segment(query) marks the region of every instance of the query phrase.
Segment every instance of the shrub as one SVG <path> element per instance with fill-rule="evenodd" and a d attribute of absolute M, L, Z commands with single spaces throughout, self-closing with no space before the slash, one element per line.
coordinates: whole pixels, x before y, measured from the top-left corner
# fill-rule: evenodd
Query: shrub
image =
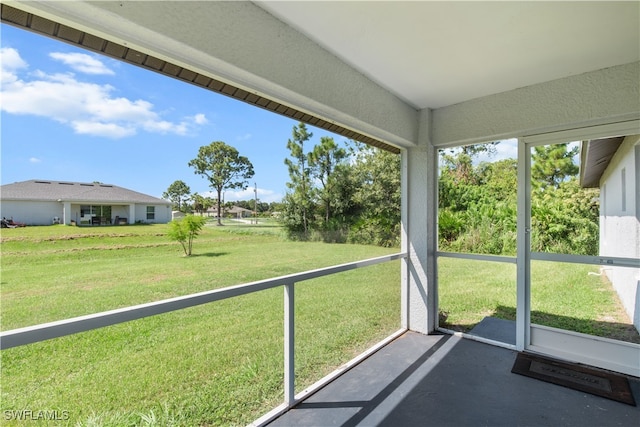
<path fill-rule="evenodd" d="M 172 220 L 169 224 L 168 237 L 172 240 L 178 241 L 181 245 L 184 251 L 186 256 L 190 256 L 192 253 L 192 247 L 193 241 L 204 225 L 206 220 L 205 218 L 200 216 L 189 215 L 182 218 Z"/>

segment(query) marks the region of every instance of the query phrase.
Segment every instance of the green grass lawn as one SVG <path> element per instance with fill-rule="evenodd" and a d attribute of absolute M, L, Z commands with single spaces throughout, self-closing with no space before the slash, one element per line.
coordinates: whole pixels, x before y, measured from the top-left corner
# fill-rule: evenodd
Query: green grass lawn
<path fill-rule="evenodd" d="M 68 411 L 67 425 L 244 425 L 283 401 L 283 289 L 275 289 L 3 351 L 2 355 L 2 410 Z M 166 239 L 166 225 L 107 227 L 75 227 L 55 226 L 2 230 L 1 321 L 5 330 L 213 289 L 391 253 L 398 251 L 370 246 L 291 242 L 283 240 L 273 223 L 250 227 L 245 225 L 219 227 L 208 225 L 194 243 L 194 256 L 184 258 L 181 246 Z M 296 362 L 297 392 L 303 389 L 400 327 L 399 260 L 296 284 Z"/>
<path fill-rule="evenodd" d="M 245 425 L 283 401 L 283 288 L 277 288 L 96 330 L 2 351 L 1 411 L 58 411 L 70 417 L 61 424 L 86 426 L 161 425 Z M 285 241 L 276 222 L 265 221 L 256 226 L 229 222 L 222 228 L 209 223 L 194 243 L 194 256 L 184 258 L 181 246 L 166 237 L 167 225 L 136 225 L 113 227 L 77 227 L 55 226 L 2 230 L 1 330 L 11 329 L 219 288 L 397 252 L 397 250 L 368 246 Z M 298 392 L 400 327 L 400 260 L 298 283 L 296 287 L 296 371 Z M 620 308 L 615 294 L 602 278 L 588 274 L 594 267 L 538 262 L 533 264 L 532 321 L 536 323 L 637 342 L 639 337 Z M 446 327 L 467 331 L 486 316 L 515 320 L 515 266 L 511 264 L 442 258 L 438 260 L 440 309 L 448 313 Z M 4 425 L 25 425 L 20 422 L 3 420 Z"/>
<path fill-rule="evenodd" d="M 531 276 L 531 319 L 532 323 L 631 342 L 640 343 L 640 336 L 631 323 L 610 283 L 600 276 L 591 274 L 598 271 L 598 266 L 537 261 L 533 261 Z M 516 320 L 516 268 L 514 264 L 447 258 L 440 258 L 438 262 L 439 288 L 439 309 L 447 315 L 445 327 L 461 331 L 469 331 L 487 315 L 508 320 Z"/>

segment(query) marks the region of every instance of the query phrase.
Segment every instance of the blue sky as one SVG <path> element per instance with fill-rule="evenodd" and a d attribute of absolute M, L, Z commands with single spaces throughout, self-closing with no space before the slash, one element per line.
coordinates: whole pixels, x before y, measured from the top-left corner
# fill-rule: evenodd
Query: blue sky
<path fill-rule="evenodd" d="M 194 173 L 187 163 L 197 156 L 198 147 L 220 140 L 234 147 L 254 164 L 255 174 L 246 192 L 225 191 L 225 201 L 252 199 L 254 182 L 258 188 L 258 198 L 264 202 L 279 201 L 285 193 L 288 173 L 283 161 L 289 154 L 286 145 L 295 121 L 212 92 L 48 38 L 2 24 L 0 50 L 1 79 L 1 182 L 5 184 L 32 179 L 89 182 L 97 181 L 120 186 L 158 197 L 177 179 L 188 184 L 192 193 L 207 194 L 210 190 L 206 179 Z M 338 142 L 345 142 L 345 138 L 308 125 L 313 134 L 309 148 L 320 141 L 321 136 L 332 136 Z"/>

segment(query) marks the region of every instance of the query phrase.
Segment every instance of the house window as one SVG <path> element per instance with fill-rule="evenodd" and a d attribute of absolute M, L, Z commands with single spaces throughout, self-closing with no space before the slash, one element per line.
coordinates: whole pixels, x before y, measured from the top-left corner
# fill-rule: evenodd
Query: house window
<path fill-rule="evenodd" d="M 149 220 L 154 220 L 155 218 L 155 206 L 147 206 L 146 209 L 146 219 Z"/>
<path fill-rule="evenodd" d="M 80 209 L 81 218 L 82 217 L 89 217 L 96 213 L 94 211 L 93 209 L 93 206 L 83 205 L 82 205 Z"/>

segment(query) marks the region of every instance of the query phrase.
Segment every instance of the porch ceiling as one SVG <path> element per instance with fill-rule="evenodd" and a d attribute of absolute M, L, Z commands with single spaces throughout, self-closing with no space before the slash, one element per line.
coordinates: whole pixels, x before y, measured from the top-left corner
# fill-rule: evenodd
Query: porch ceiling
<path fill-rule="evenodd" d="M 448 2 L 440 1 L 402 2 L 384 1 L 380 2 L 358 1 L 341 2 L 309 1 L 286 2 L 278 1 L 256 1 L 258 5 L 307 36 L 364 74 L 418 109 L 443 107 L 488 95 L 613 66 L 640 60 L 640 2 L 609 2 Z"/>
<path fill-rule="evenodd" d="M 476 99 L 574 76 L 564 93 L 546 101 L 553 105 L 565 100 L 559 115 L 569 122 L 592 123 L 607 117 L 638 113 L 633 95 L 636 85 L 618 77 L 612 89 L 584 73 L 640 62 L 640 1 L 530 2 L 288 1 L 218 2 L 208 1 L 178 2 L 13 0 L 2 3 L 2 21 L 85 47 L 307 123 L 396 153 L 417 143 L 422 109 L 434 109 L 433 117 L 476 103 Z M 501 137 L 521 131 L 565 125 L 549 119 L 559 116 L 558 108 L 536 117 L 534 125 L 521 118 L 531 116 L 530 108 L 501 110 L 495 104 L 481 107 L 499 119 L 492 123 L 477 109 L 454 116 L 475 119 L 472 136 L 465 132 L 459 120 L 440 120 L 431 138 L 440 144 Z M 586 98 L 572 97 L 572 93 L 590 93 L 594 87 L 609 95 L 615 90 L 627 93 L 626 104 L 620 101 L 620 95 L 611 95 L 618 110 L 607 104 L 596 110 L 584 106 Z M 522 98 L 512 100 L 518 108 Z"/>

